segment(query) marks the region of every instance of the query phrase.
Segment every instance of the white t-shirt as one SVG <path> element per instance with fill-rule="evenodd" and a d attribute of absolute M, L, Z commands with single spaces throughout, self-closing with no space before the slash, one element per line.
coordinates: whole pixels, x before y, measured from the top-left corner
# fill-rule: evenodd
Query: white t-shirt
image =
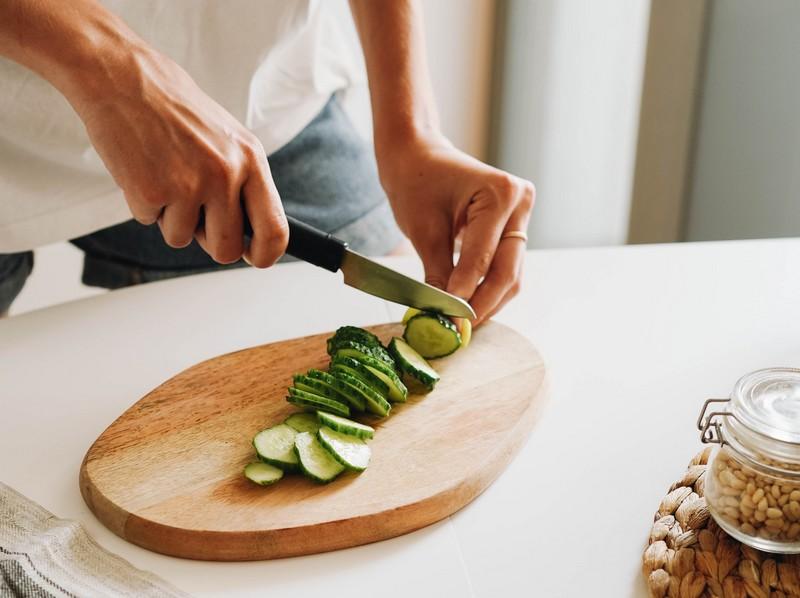
<path fill-rule="evenodd" d="M 311 0 L 103 0 L 106 5 L 146 41 L 181 65 L 203 90 L 258 136 L 269 154 L 296 136 L 320 111 L 333 92 L 350 87 L 363 74 L 347 30 L 328 1 Z M 36 74 L 13 62 L 0 57 L 0 253 L 15 252 L 78 236 L 130 219 L 127 204 L 90 143 L 82 122 L 59 92 Z"/>

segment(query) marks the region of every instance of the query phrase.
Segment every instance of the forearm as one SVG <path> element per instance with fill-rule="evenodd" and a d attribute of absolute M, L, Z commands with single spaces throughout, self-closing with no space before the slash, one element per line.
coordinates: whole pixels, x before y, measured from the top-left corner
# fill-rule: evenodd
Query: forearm
<path fill-rule="evenodd" d="M 394 0 L 383 2 L 372 0 L 350 0 L 351 9 L 361 42 L 366 62 L 373 115 L 374 133 L 376 149 L 380 152 L 382 146 L 394 143 L 399 139 L 411 139 L 433 133 L 438 133 L 439 122 L 427 64 L 422 12 L 417 0 Z"/>
<path fill-rule="evenodd" d="M 101 89 L 108 89 L 107 83 L 114 78 L 119 71 L 118 65 L 129 58 L 131 48 L 143 45 L 137 37 L 122 21 L 94 0 L 3 0 L 0 4 L 0 54 L 29 68 L 51 83 L 74 104 L 101 93 Z"/>

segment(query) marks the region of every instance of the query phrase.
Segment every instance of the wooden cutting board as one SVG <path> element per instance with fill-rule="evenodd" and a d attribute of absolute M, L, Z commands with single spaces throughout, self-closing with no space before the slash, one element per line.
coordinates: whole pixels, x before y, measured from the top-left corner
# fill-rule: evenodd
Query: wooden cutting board
<path fill-rule="evenodd" d="M 275 485 L 260 488 L 243 478 L 242 468 L 256 457 L 250 441 L 257 431 L 280 422 L 297 409 L 284 399 L 292 374 L 328 364 L 324 334 L 273 343 L 217 357 L 183 371 L 142 398 L 106 429 L 90 448 L 80 470 L 80 488 L 87 505 L 106 526 L 122 538 L 153 551 L 185 558 L 228 561 L 269 559 L 322 552 L 369 543 L 413 531 L 448 516 L 472 501 L 499 475 L 528 436 L 544 397 L 545 369 L 538 351 L 524 338 L 504 325 L 490 322 L 475 332 L 470 348 L 433 362 L 442 379 L 430 394 L 410 396 L 407 404 L 394 404 L 389 419 L 365 418 L 376 429 L 370 466 L 363 474 L 344 474 L 328 485 L 319 485 L 299 475 L 287 475 Z M 384 340 L 403 331 L 397 324 L 370 327 Z"/>

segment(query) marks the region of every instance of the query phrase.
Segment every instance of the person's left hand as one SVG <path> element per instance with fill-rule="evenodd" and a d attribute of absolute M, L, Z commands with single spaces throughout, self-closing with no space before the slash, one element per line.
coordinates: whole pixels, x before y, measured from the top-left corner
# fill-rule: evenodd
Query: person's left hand
<path fill-rule="evenodd" d="M 513 237 L 501 239 L 503 234 L 512 231 L 526 231 L 535 198 L 535 190 L 532 183 L 487 165 L 454 148 L 450 142 L 438 135 L 379 147 L 376 152 L 381 181 L 387 193 L 399 226 L 411 241 L 423 262 L 426 282 L 468 300 L 478 316 L 474 323 L 478 325 L 490 318 L 519 292 L 526 245 L 524 239 Z M 454 244 L 461 237 L 460 259 L 453 266 Z"/>

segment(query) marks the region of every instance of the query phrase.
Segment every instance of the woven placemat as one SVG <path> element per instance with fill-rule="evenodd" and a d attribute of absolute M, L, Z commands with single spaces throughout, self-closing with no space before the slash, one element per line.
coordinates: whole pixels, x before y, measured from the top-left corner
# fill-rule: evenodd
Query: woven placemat
<path fill-rule="evenodd" d="M 642 569 L 652 597 L 695 598 L 800 598 L 800 555 L 780 555 L 763 552 L 740 543 L 721 529 L 710 516 L 704 495 L 704 484 L 706 467 L 711 451 L 709 446 L 692 460 L 683 476 L 671 486 L 656 512 L 647 547 L 644 553 Z"/>

